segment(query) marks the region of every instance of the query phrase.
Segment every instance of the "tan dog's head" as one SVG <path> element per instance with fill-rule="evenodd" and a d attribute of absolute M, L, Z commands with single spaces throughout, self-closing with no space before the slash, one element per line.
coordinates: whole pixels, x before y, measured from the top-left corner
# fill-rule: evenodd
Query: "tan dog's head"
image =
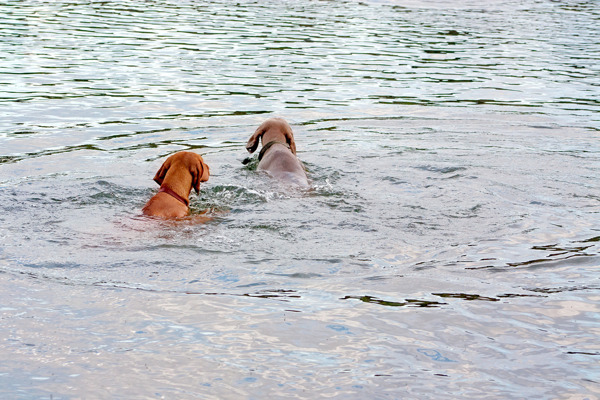
<path fill-rule="evenodd" d="M 207 164 L 205 164 L 201 156 L 192 152 L 182 151 L 168 157 L 166 161 L 162 165 L 153 179 L 160 185 L 162 185 L 164 180 L 168 178 L 169 171 L 183 168 L 188 170 L 192 177 L 192 186 L 198 195 L 200 188 L 200 182 L 206 182 L 209 178 L 209 168 Z"/>
<path fill-rule="evenodd" d="M 288 144 L 293 154 L 296 154 L 296 148 L 292 130 L 289 124 L 283 118 L 271 118 L 262 123 L 248 141 L 245 148 L 252 154 L 257 148 L 261 137 L 263 145 L 272 141 L 280 141 Z"/>

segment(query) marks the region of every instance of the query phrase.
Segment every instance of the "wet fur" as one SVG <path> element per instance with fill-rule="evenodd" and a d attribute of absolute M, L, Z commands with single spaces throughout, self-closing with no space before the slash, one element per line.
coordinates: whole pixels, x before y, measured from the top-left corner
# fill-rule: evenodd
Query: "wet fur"
<path fill-rule="evenodd" d="M 278 118 L 271 118 L 262 123 L 255 132 L 249 139 L 246 146 L 247 150 L 251 153 L 257 150 L 260 140 L 263 146 L 273 141 L 280 142 L 272 145 L 264 154 L 258 165 L 258 169 L 266 171 L 272 176 L 278 179 L 295 185 L 308 187 L 309 185 L 305 170 L 303 165 L 296 155 L 296 146 L 292 130 L 290 126 L 284 119 Z"/>
<path fill-rule="evenodd" d="M 201 156 L 195 153 L 182 151 L 172 155 L 164 162 L 156 174 L 154 179 L 162 188 L 165 187 L 173 191 L 189 202 L 189 198 L 192 188 L 199 194 L 200 186 L 200 182 L 206 182 L 209 178 L 209 167 L 204 162 Z M 177 218 L 186 216 L 189 212 L 189 207 L 169 194 L 164 192 L 159 192 L 150 199 L 142 210 L 144 215 L 166 218 Z"/>

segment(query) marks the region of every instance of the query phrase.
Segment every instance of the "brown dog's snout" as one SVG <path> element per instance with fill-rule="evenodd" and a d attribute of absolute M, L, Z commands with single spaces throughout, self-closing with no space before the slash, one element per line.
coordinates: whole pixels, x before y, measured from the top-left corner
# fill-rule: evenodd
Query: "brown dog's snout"
<path fill-rule="evenodd" d="M 206 164 L 200 156 L 198 156 L 199 158 L 194 166 L 191 171 L 192 175 L 192 185 L 196 193 L 199 194 L 200 188 L 200 183 L 208 181 L 210 173 L 208 165 Z"/>

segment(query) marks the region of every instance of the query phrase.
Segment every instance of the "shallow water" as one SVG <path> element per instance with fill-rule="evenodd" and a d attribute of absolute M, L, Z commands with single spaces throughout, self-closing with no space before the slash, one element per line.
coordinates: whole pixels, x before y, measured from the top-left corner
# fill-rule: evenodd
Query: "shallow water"
<path fill-rule="evenodd" d="M 600 230 L 599 64 L 600 8 L 595 1 L 424 2 L 412 1 L 321 2 L 305 0 L 293 2 L 32 2 L 5 2 L 0 5 L 0 279 L 0 397 L 5 398 L 412 398 L 595 398 L 600 396 L 599 300 Z M 140 216 L 140 209 L 157 188 L 151 179 L 165 157 L 181 149 L 199 152 L 210 166 L 211 178 L 192 199 L 192 218 L 164 222 Z M 313 187 L 307 191 L 287 188 L 244 164 L 246 139 L 265 118 L 277 115 L 289 120 Z M 193 219 L 206 209 L 211 220 L 200 225 Z"/>

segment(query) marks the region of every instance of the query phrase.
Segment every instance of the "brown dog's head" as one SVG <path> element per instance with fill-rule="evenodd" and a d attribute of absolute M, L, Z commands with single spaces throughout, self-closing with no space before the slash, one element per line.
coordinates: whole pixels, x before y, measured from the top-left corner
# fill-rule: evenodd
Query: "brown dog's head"
<path fill-rule="evenodd" d="M 209 178 L 209 168 L 207 164 L 205 164 L 201 156 L 192 152 L 182 151 L 168 157 L 166 161 L 162 165 L 154 177 L 154 181 L 161 185 L 162 185 L 164 180 L 167 179 L 168 172 L 171 170 L 183 168 L 188 170 L 192 177 L 192 186 L 198 195 L 200 188 L 200 182 L 206 182 Z"/>
<path fill-rule="evenodd" d="M 272 118 L 267 120 L 262 124 L 258 128 L 248 141 L 245 148 L 252 154 L 257 148 L 261 137 L 263 145 L 272 141 L 280 141 L 288 144 L 293 154 L 296 154 L 296 148 L 292 130 L 289 124 L 283 118 Z"/>

